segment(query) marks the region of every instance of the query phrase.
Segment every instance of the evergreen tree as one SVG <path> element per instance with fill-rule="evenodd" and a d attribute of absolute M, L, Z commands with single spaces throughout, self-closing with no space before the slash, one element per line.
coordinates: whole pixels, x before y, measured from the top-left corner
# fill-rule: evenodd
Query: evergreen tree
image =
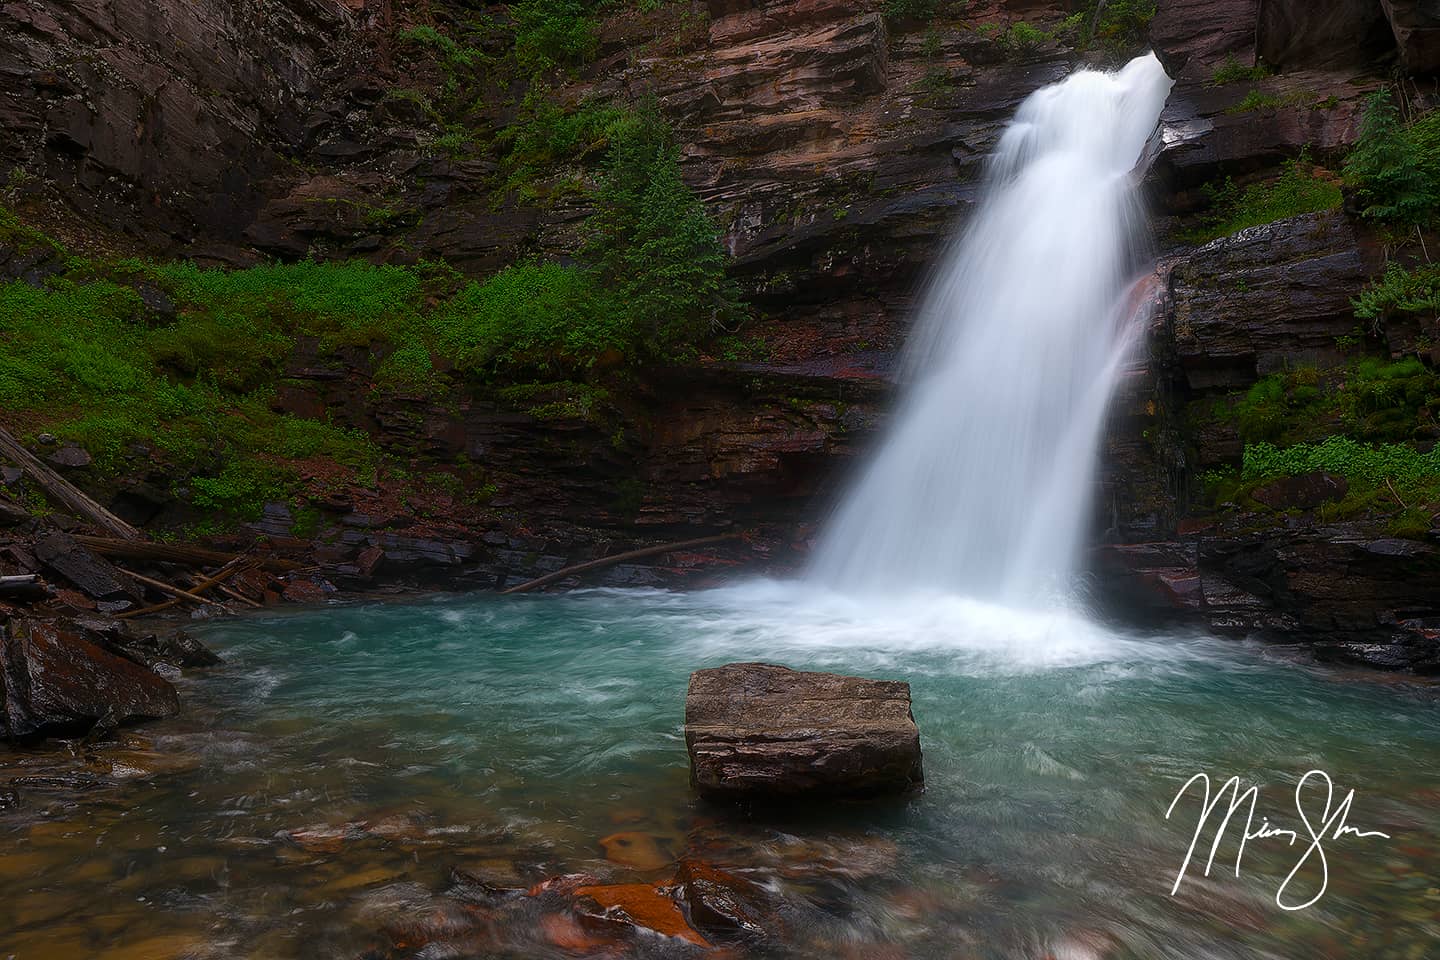
<path fill-rule="evenodd" d="M 717 230 L 699 200 L 681 180 L 677 146 L 669 127 L 653 106 L 643 108 L 616 130 L 597 197 L 597 208 L 589 222 L 585 256 L 599 272 L 602 287 L 612 293 L 629 316 L 639 342 L 662 349 L 686 348 L 736 312 L 736 294 L 725 275 L 726 255 Z"/>
<path fill-rule="evenodd" d="M 1440 189 L 1422 169 L 1418 151 L 1411 142 L 1389 90 L 1381 88 L 1368 101 L 1359 137 L 1344 167 L 1345 179 L 1354 187 L 1361 202 L 1363 216 L 1413 226 L 1428 222 L 1440 200 Z"/>

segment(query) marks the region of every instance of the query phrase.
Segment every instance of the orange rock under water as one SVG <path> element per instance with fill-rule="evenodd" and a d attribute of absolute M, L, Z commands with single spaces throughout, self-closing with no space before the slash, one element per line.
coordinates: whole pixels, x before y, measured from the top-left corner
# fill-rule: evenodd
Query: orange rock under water
<path fill-rule="evenodd" d="M 616 833 L 601 839 L 600 844 L 604 849 L 607 860 L 641 870 L 658 870 L 671 862 L 672 858 L 665 852 L 657 838 L 647 833 L 635 831 Z"/>
<path fill-rule="evenodd" d="M 700 946 L 709 947 L 710 943 L 689 925 L 678 905 L 649 884 L 618 884 L 614 885 L 596 885 L 581 887 L 575 891 L 576 897 L 589 897 L 608 912 L 614 910 L 621 911 L 631 924 L 668 936 L 676 937 Z"/>

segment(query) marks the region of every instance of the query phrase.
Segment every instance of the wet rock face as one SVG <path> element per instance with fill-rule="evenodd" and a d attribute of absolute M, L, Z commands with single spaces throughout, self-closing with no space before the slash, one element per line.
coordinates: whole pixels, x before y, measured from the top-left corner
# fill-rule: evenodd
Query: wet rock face
<path fill-rule="evenodd" d="M 786 800 L 807 797 L 866 796 L 909 793 L 924 786 L 919 734 L 911 712 L 909 686 L 904 682 L 874 680 L 821 673 L 804 673 L 769 664 L 739 663 L 692 673 L 686 703 L 685 737 L 692 768 L 692 780 L 703 796 L 725 799 Z"/>
<path fill-rule="evenodd" d="M 1217 62 L 1232 54 L 1243 61 L 1254 55 L 1255 29 L 1262 0 L 1158 0 L 1156 14 L 1151 24 L 1151 37 L 1158 55 L 1171 76 L 1178 76 L 1190 64 Z"/>
<path fill-rule="evenodd" d="M 15 618 L 0 633 L 0 737 L 22 739 L 40 735 L 84 733 L 97 723 L 113 725 L 136 720 L 170 717 L 179 711 L 178 696 L 173 686 L 161 677 L 129 660 L 114 655 L 75 634 L 44 621 Z"/>
<path fill-rule="evenodd" d="M 1379 0 L 1388 19 L 1399 47 L 1401 62 L 1407 71 L 1417 74 L 1440 72 L 1440 4 L 1433 0 Z"/>
<path fill-rule="evenodd" d="M 1187 386 L 1198 393 L 1247 387 L 1260 377 L 1297 363 L 1336 365 L 1345 360 L 1335 339 L 1351 331 L 1356 323 L 1351 298 L 1380 270 L 1383 260 L 1379 247 L 1338 211 L 1312 214 L 1251 228 L 1202 247 L 1176 266 L 1171 275 L 1170 333 Z"/>
<path fill-rule="evenodd" d="M 210 0 L 160 4 L 145 0 L 42 1 L 0 5 L 0 62 L 5 64 L 6 82 L 0 86 L 0 161 L 54 181 L 78 210 L 110 223 L 135 216 L 166 231 L 202 231 L 208 239 L 236 237 L 259 203 L 256 182 L 278 165 L 277 148 L 304 146 L 305 96 L 317 90 L 320 71 L 342 57 L 352 17 L 337 0 L 284 0 L 259 4 Z"/>
<path fill-rule="evenodd" d="M 1323 659 L 1390 670 L 1401 669 L 1430 674 L 1440 674 L 1440 552 L 1433 544 L 1378 536 L 1356 524 L 1300 524 L 1292 529 L 1257 529 L 1251 517 L 1213 523 L 1164 543 L 1111 545 L 1101 549 L 1097 568 L 1111 598 L 1125 598 L 1131 615 L 1144 610 L 1159 620 L 1198 622 L 1217 632 L 1237 636 L 1261 635 L 1273 642 L 1301 645 Z M 1136 588 L 1126 598 L 1125 587 Z"/>
<path fill-rule="evenodd" d="M 1374 0 L 1329 0 L 1321 5 L 1308 0 L 1268 0 L 1260 4 L 1257 33 L 1259 57 L 1266 63 L 1282 69 L 1298 64 L 1314 67 L 1344 67 L 1367 65 L 1396 44 L 1381 5 Z"/>

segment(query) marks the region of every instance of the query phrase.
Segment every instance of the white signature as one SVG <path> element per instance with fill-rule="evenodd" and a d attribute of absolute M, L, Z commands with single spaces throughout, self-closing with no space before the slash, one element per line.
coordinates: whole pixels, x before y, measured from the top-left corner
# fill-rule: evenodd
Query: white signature
<path fill-rule="evenodd" d="M 1379 831 L 1365 831 L 1351 826 L 1347 823 L 1354 798 L 1354 789 L 1349 790 L 1338 805 L 1334 804 L 1336 789 L 1329 775 L 1321 770 L 1311 770 L 1300 779 L 1295 788 L 1295 808 L 1308 836 L 1308 846 L 1277 890 L 1275 900 L 1280 908 L 1289 911 L 1303 910 L 1318 901 L 1327 890 L 1329 878 L 1329 866 L 1323 844 L 1347 836 L 1390 839 L 1390 835 Z M 1254 824 L 1259 787 L 1253 785 L 1242 791 L 1239 776 L 1232 777 L 1212 796 L 1212 784 L 1208 774 L 1200 773 L 1191 778 L 1180 788 L 1164 816 L 1169 820 L 1180 800 L 1197 784 L 1203 785 L 1200 814 L 1191 843 L 1171 891 L 1172 896 L 1177 894 L 1194 857 L 1196 847 L 1207 824 L 1228 792 L 1230 796 L 1228 807 L 1216 829 L 1203 874 L 1208 877 L 1226 830 L 1234 814 L 1248 802 L 1245 826 L 1235 858 L 1235 877 L 1239 876 L 1247 841 L 1284 837 L 1292 847 L 1302 839 L 1299 832 L 1274 826 L 1264 817 L 1257 828 Z M 1312 858 L 1317 859 L 1321 879 L 1318 891 L 1303 903 L 1287 902 L 1286 893 L 1294 879 Z M 1313 821 L 1307 812 L 1303 795 L 1311 781 L 1323 783 L 1324 805 L 1318 820 Z"/>

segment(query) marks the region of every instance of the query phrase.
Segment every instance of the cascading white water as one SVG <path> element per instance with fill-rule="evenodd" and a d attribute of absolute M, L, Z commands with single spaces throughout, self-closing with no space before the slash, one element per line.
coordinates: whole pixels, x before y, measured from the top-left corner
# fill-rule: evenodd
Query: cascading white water
<path fill-rule="evenodd" d="M 1134 240 L 1142 221 L 1131 173 L 1159 117 L 1172 83 L 1154 55 L 1138 58 L 1116 73 L 1082 71 L 1027 98 L 999 143 L 983 206 L 939 269 L 924 299 L 907 351 L 905 373 L 908 385 L 890 433 L 823 535 L 809 576 L 825 586 L 855 594 L 920 589 L 954 591 L 1005 602 L 1033 601 L 1066 584 L 1088 517 L 1096 446 L 1126 347 L 1129 312 L 1121 301 L 1137 266 Z"/>

